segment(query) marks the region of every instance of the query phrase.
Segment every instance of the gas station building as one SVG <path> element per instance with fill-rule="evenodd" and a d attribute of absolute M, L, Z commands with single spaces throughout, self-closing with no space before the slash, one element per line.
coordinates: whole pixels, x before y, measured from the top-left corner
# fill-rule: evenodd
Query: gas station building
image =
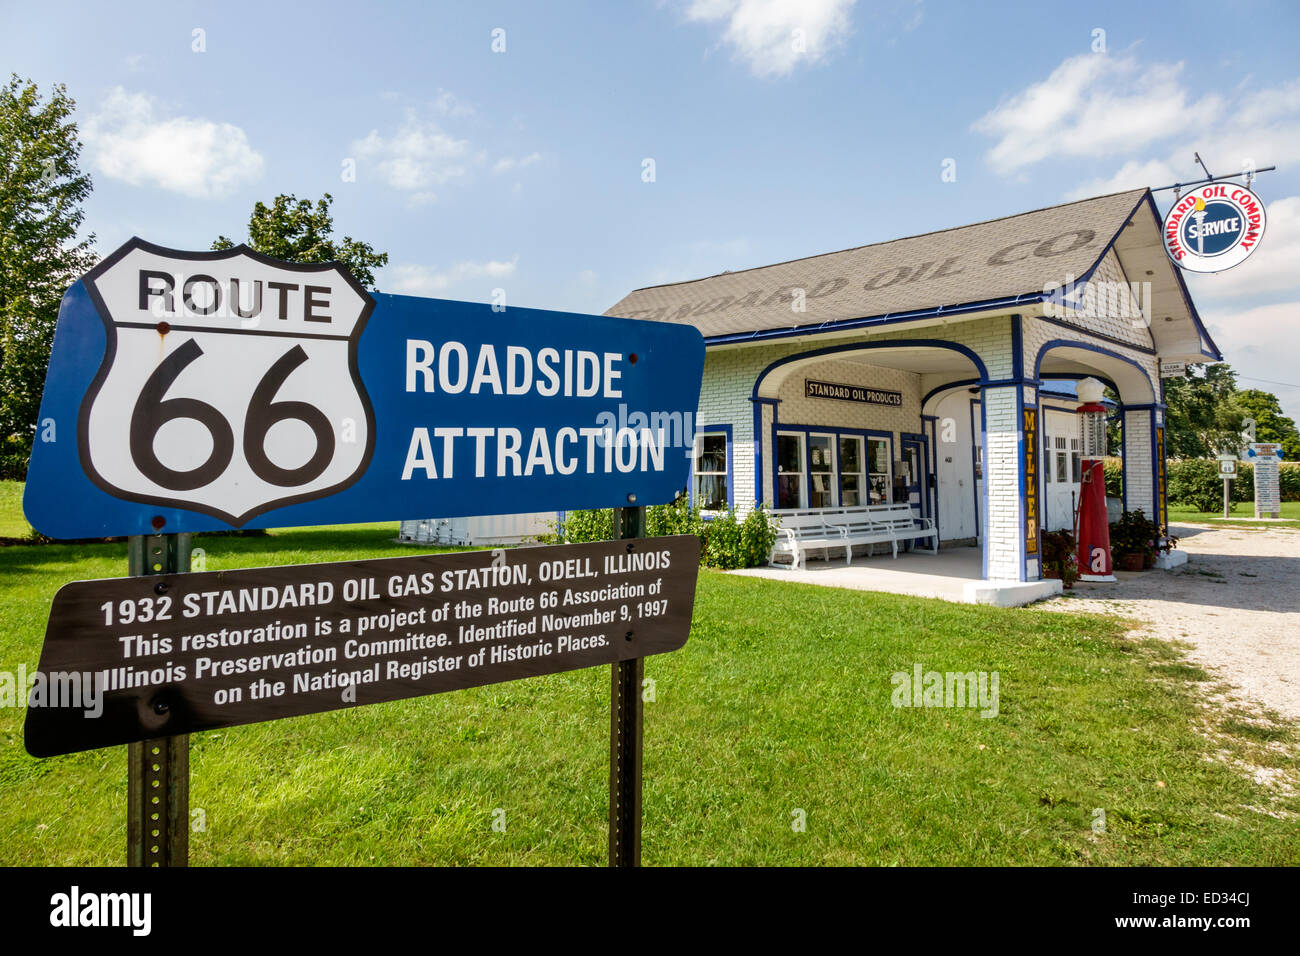
<path fill-rule="evenodd" d="M 1041 579 L 1041 532 L 1072 525 L 1081 450 L 1075 386 L 1092 377 L 1111 388 L 1121 428 L 1124 504 L 1166 525 L 1162 362 L 1204 363 L 1221 360 L 1179 273 L 1163 249 L 1160 218 L 1150 191 L 1140 188 L 951 229 L 701 279 L 633 290 L 606 315 L 691 324 L 703 333 L 708 348 L 688 483 L 692 499 L 705 508 L 830 508 L 907 501 L 916 515 L 934 520 L 942 545 L 980 547 L 983 579 L 1002 582 L 1032 582 Z"/>

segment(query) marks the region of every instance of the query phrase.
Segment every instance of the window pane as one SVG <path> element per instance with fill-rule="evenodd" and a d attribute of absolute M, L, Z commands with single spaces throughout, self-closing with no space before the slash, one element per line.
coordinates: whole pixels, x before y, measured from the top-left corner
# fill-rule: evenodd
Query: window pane
<path fill-rule="evenodd" d="M 871 504 L 889 503 L 888 494 L 889 490 L 887 476 L 881 475 L 872 475 L 870 479 L 870 484 Z"/>
<path fill-rule="evenodd" d="M 860 497 L 861 477 L 857 474 L 842 474 L 840 480 L 840 504 L 845 507 L 850 507 L 864 504 Z"/>
<path fill-rule="evenodd" d="M 1081 483 L 1081 454 L 1077 451 L 1072 453 L 1072 481 L 1075 483 Z M 1077 445 L 1077 441 L 1074 443 Z"/>
<path fill-rule="evenodd" d="M 816 508 L 829 508 L 834 506 L 832 492 L 832 475 L 828 473 L 818 473 L 814 472 L 810 477 L 809 507 Z"/>
<path fill-rule="evenodd" d="M 778 435 L 777 444 L 777 463 L 779 472 L 802 472 L 802 440 L 800 436 L 794 435 Z"/>
<path fill-rule="evenodd" d="M 889 469 L 889 457 L 888 442 L 882 439 L 869 439 L 869 470 L 874 473 L 887 473 Z"/>
<path fill-rule="evenodd" d="M 1046 482 L 1051 483 L 1054 479 L 1054 469 L 1051 467 L 1052 457 L 1050 450 L 1044 455 L 1044 459 L 1046 466 L 1044 469 Z"/>
<path fill-rule="evenodd" d="M 701 475 L 696 477 L 695 496 L 695 503 L 699 508 L 707 510 L 725 510 L 728 506 L 726 480 L 725 475 Z"/>
<path fill-rule="evenodd" d="M 832 450 L 833 446 L 833 439 L 829 436 L 809 436 L 810 472 L 831 472 L 833 468 Z"/>
<path fill-rule="evenodd" d="M 726 435 L 706 435 L 701 438 L 700 450 L 696 468 L 697 472 L 708 472 L 721 473 L 726 471 Z"/>
<path fill-rule="evenodd" d="M 801 483 L 801 476 L 797 474 L 782 474 L 777 476 L 777 508 L 802 508 L 800 493 Z"/>
<path fill-rule="evenodd" d="M 842 437 L 839 442 L 840 470 L 846 473 L 859 473 L 863 470 L 861 456 L 861 439 L 855 438 Z"/>
<path fill-rule="evenodd" d="M 1058 452 L 1056 456 L 1056 481 L 1063 482 L 1067 481 L 1067 456 L 1065 452 Z"/>

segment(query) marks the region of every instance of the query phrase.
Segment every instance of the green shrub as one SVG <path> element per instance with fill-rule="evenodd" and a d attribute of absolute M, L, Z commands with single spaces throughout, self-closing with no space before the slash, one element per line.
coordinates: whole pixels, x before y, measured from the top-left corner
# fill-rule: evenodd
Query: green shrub
<path fill-rule="evenodd" d="M 1109 456 L 1104 459 L 1103 465 L 1106 491 L 1107 496 L 1114 497 L 1122 497 L 1122 480 L 1123 476 L 1122 457 Z"/>
<path fill-rule="evenodd" d="M 1167 463 L 1167 495 L 1170 502 L 1190 505 L 1201 511 L 1216 511 L 1222 508 L 1223 481 L 1219 474 L 1217 461 L 1198 459 L 1186 459 Z"/>
<path fill-rule="evenodd" d="M 670 504 L 650 506 L 646 509 L 646 536 L 693 534 L 701 538 L 701 565 L 729 570 L 766 564 L 778 533 L 769 513 L 757 508 L 740 521 L 733 509 L 706 518 L 683 498 Z M 563 524 L 553 527 L 553 533 L 541 536 L 538 540 L 548 544 L 589 542 L 610 540 L 613 535 L 613 511 L 608 509 L 567 512 Z"/>
<path fill-rule="evenodd" d="M 1169 502 L 1192 505 L 1201 511 L 1218 512 L 1222 507 L 1222 478 L 1218 471 L 1218 460 L 1196 459 L 1168 461 L 1167 472 Z M 1231 484 L 1231 500 L 1235 502 L 1249 502 L 1254 500 L 1253 466 L 1250 462 L 1238 461 L 1237 474 Z M 1279 469 L 1280 492 L 1282 501 L 1300 501 L 1300 462 L 1282 462 Z"/>

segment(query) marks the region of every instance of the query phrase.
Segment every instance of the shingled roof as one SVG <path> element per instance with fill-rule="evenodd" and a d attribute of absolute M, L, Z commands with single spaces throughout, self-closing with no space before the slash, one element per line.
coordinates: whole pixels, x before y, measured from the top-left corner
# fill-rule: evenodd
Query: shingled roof
<path fill-rule="evenodd" d="M 974 312 L 1037 302 L 1046 286 L 1087 278 L 1112 244 L 1134 281 L 1150 281 L 1161 298 L 1154 309 L 1179 326 L 1179 350 L 1203 357 L 1202 329 L 1175 268 L 1160 251 L 1160 222 L 1149 192 L 1145 187 L 973 224 L 771 265 L 633 291 L 604 314 L 611 316 L 678 322 L 695 326 L 711 341 L 805 330 L 810 332 L 834 328 L 849 320 L 918 318 L 933 314 Z M 804 289 L 806 312 L 793 312 L 791 289 Z M 1115 242 L 1129 223 L 1141 226 L 1120 244 Z M 1136 258 L 1132 264 L 1123 261 L 1130 252 Z"/>

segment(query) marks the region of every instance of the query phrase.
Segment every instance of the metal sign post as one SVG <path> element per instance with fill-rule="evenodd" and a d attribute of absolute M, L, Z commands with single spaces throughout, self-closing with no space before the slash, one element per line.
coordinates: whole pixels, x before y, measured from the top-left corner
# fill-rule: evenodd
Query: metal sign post
<path fill-rule="evenodd" d="M 188 866 L 189 783 L 189 737 L 184 735 L 142 741 L 128 745 L 128 866 Z M 191 539 L 190 534 L 159 534 L 148 536 L 131 536 L 128 540 L 129 574 L 134 577 L 167 575 L 190 571 Z M 154 589 L 161 595 L 166 589 L 166 582 L 160 582 Z"/>
<path fill-rule="evenodd" d="M 1231 483 L 1236 474 L 1237 461 L 1235 455 L 1228 454 L 1219 456 L 1219 472 L 1223 481 L 1223 517 L 1228 519 L 1231 515 Z"/>
<path fill-rule="evenodd" d="M 611 710 L 608 859 L 609 867 L 638 867 L 641 860 L 641 840 L 643 712 L 642 684 L 645 658 L 638 656 L 611 664 Z M 636 539 L 645 537 L 646 509 L 642 506 L 614 509 L 614 539 Z M 630 641 L 638 639 L 634 630 L 627 630 L 625 637 Z M 636 547 L 628 544 L 628 551 Z"/>

